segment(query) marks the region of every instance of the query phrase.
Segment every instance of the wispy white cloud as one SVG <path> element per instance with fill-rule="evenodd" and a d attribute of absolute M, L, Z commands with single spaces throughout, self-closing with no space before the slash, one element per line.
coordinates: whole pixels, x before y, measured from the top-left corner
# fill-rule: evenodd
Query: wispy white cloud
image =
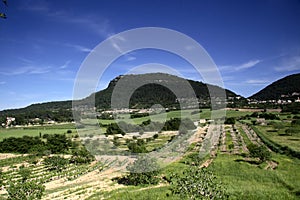
<path fill-rule="evenodd" d="M 279 66 L 275 67 L 275 70 L 280 72 L 287 71 L 285 72 L 299 71 L 300 69 L 300 55 L 296 56 L 294 56 L 284 60 L 281 65 L 279 68 Z"/>
<path fill-rule="evenodd" d="M 10 71 L 0 71 L 0 74 L 10 76 L 14 75 L 31 74 L 42 74 L 50 72 L 50 67 L 40 67 L 28 66 L 24 66 L 26 67 L 21 67 L 14 69 Z"/>
<path fill-rule="evenodd" d="M 62 65 L 58 67 L 61 69 L 64 69 L 68 67 L 71 61 L 69 60 L 67 61 Z"/>
<path fill-rule="evenodd" d="M 4 81 L 0 81 L 0 85 L 6 84 L 6 82 Z"/>
<path fill-rule="evenodd" d="M 92 49 L 90 48 L 75 44 L 72 44 L 66 43 L 65 46 L 70 47 L 82 52 L 87 52 L 88 53 L 92 52 Z"/>
<path fill-rule="evenodd" d="M 251 68 L 262 62 L 263 61 L 258 59 L 256 60 L 251 60 L 247 62 L 243 63 L 239 65 L 222 65 L 218 67 L 220 69 L 218 70 L 225 71 L 238 71 Z"/>
<path fill-rule="evenodd" d="M 251 80 L 246 80 L 245 82 L 246 84 L 257 85 L 265 85 L 270 83 L 270 81 L 269 80 L 257 79 L 249 79 Z"/>
<path fill-rule="evenodd" d="M 235 70 L 239 70 L 246 69 L 253 67 L 262 61 L 260 60 L 252 60 L 250 61 L 249 61 L 245 63 L 244 63 L 241 65 L 235 67 Z"/>

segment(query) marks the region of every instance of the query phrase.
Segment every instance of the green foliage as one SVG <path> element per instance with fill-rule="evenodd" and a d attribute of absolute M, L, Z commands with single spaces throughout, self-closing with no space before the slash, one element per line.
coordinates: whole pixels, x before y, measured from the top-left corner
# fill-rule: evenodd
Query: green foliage
<path fill-rule="evenodd" d="M 269 124 L 273 126 L 274 129 L 279 130 L 285 128 L 284 124 L 281 122 L 270 122 Z"/>
<path fill-rule="evenodd" d="M 127 144 L 127 146 L 131 153 L 146 153 L 148 152 L 146 148 L 144 140 L 140 139 L 136 140 L 138 141 L 132 141 Z"/>
<path fill-rule="evenodd" d="M 252 128 L 264 143 L 266 145 L 273 151 L 277 153 L 284 154 L 285 154 L 289 156 L 297 158 L 300 158 L 300 152 L 294 150 L 289 147 L 281 145 L 273 141 L 268 138 L 259 130 L 255 126 L 251 126 Z"/>
<path fill-rule="evenodd" d="M 72 130 L 69 129 L 68 131 L 67 129 L 67 133 L 70 134 L 72 133 Z"/>
<path fill-rule="evenodd" d="M 177 118 L 170 118 L 172 119 L 166 121 L 164 125 L 162 123 L 149 120 L 145 121 L 140 125 L 135 125 L 127 123 L 123 121 L 119 122 L 118 124 L 116 123 L 112 123 L 107 126 L 106 133 L 104 134 L 108 135 L 119 134 L 125 135 L 125 133 L 133 132 L 154 131 L 160 131 L 160 127 L 163 127 L 162 130 L 167 131 L 172 130 L 176 131 L 177 130 L 191 130 L 196 128 L 192 120 L 187 118 L 183 119 Z"/>
<path fill-rule="evenodd" d="M 199 152 L 193 152 L 195 153 L 191 153 L 185 156 L 181 161 L 181 162 L 189 165 L 193 165 L 198 166 L 202 163 L 204 158 L 200 157 Z"/>
<path fill-rule="evenodd" d="M 145 117 L 149 116 L 149 113 L 134 113 L 130 115 L 130 117 L 131 119 Z"/>
<path fill-rule="evenodd" d="M 36 156 L 42 156 L 50 154 L 50 152 L 45 144 L 39 144 L 35 145 L 30 148 L 28 153 L 29 153 Z"/>
<path fill-rule="evenodd" d="M 224 123 L 227 124 L 235 124 L 235 118 L 233 117 L 229 117 L 228 119 L 227 117 Z"/>
<path fill-rule="evenodd" d="M 299 91 L 300 79 L 300 74 L 298 73 L 299 74 L 295 74 L 287 76 L 281 79 L 276 81 L 262 90 L 255 94 L 248 98 L 251 98 L 249 99 L 264 100 L 270 100 L 274 99 L 275 100 L 280 99 L 282 94 L 291 94 L 296 91 Z"/>
<path fill-rule="evenodd" d="M 155 159 L 145 156 L 139 156 L 134 162 L 133 164 L 127 166 L 127 170 L 129 171 L 129 175 L 120 179 L 119 182 L 120 183 L 128 185 L 141 185 L 156 184 L 160 181 L 158 176 L 159 172 L 159 167 Z"/>
<path fill-rule="evenodd" d="M 90 163 L 94 160 L 95 160 L 95 158 L 86 148 L 82 148 L 78 150 L 75 150 L 72 152 L 72 156 L 70 160 L 71 163 L 79 164 Z"/>
<path fill-rule="evenodd" d="M 52 135 L 49 135 L 47 138 L 47 146 L 51 153 L 64 153 L 70 146 L 71 148 L 71 141 L 65 136 L 67 135 L 61 134 L 56 134 Z"/>
<path fill-rule="evenodd" d="M 300 126 L 300 119 L 296 119 L 292 121 L 291 124 L 293 126 Z"/>
<path fill-rule="evenodd" d="M 158 134 L 154 134 L 153 137 L 153 139 L 157 139 L 158 138 Z"/>
<path fill-rule="evenodd" d="M 109 125 L 106 130 L 106 134 L 109 135 L 118 134 L 122 134 L 123 136 L 124 132 L 120 127 L 119 127 L 117 123 L 113 123 Z M 124 127 L 126 126 L 122 126 L 122 128 Z"/>
<path fill-rule="evenodd" d="M 296 127 L 298 128 L 294 127 L 292 127 L 285 130 L 285 132 L 286 134 L 291 136 L 296 134 L 300 134 L 300 128 Z"/>
<path fill-rule="evenodd" d="M 10 182 L 7 190 L 8 194 L 8 200 L 34 200 L 41 199 L 44 191 L 45 191 L 45 186 L 35 181 L 26 181 L 26 182 L 19 183 L 21 182 Z"/>
<path fill-rule="evenodd" d="M 38 137 L 23 136 L 22 138 L 18 138 L 12 137 L 6 138 L 2 141 L 0 143 L 0 152 L 5 153 L 11 152 L 18 153 L 29 153 L 31 148 L 32 148 L 37 145 L 44 145 L 44 142 Z"/>
<path fill-rule="evenodd" d="M 28 168 L 26 168 L 23 166 L 21 166 L 18 172 L 21 177 L 21 182 L 24 183 L 25 181 L 29 179 L 31 172 Z"/>
<path fill-rule="evenodd" d="M 280 120 L 280 118 L 276 115 L 272 113 L 262 112 L 264 113 L 259 114 L 259 118 L 265 118 L 267 120 Z"/>
<path fill-rule="evenodd" d="M 200 199 L 227 199 L 228 197 L 226 194 L 225 190 L 222 185 L 217 179 L 212 172 L 204 168 L 200 168 L 197 166 L 191 166 L 180 174 L 171 174 L 171 185 L 172 185 L 171 189 L 172 193 L 178 195 L 183 199 L 189 199 L 193 200 Z"/>
<path fill-rule="evenodd" d="M 259 146 L 252 143 L 253 144 L 250 144 L 246 147 L 248 148 L 250 157 L 259 158 L 261 162 L 263 162 L 267 160 L 270 160 L 271 158 L 271 152 L 264 146 L 263 145 Z"/>
<path fill-rule="evenodd" d="M 3 183 L 3 173 L 1 167 L 0 169 L 0 187 L 2 187 Z"/>
<path fill-rule="evenodd" d="M 53 171 L 53 170 L 56 171 L 61 171 L 66 168 L 66 167 L 69 163 L 69 160 L 59 156 L 50 156 L 52 157 L 48 157 L 44 159 L 44 163 L 46 166 L 48 170 Z"/>

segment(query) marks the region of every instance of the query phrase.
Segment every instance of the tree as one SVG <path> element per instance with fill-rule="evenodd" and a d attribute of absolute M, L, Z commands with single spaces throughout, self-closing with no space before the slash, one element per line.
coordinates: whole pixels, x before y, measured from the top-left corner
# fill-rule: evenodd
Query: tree
<path fill-rule="evenodd" d="M 79 164 L 86 163 L 91 163 L 94 159 L 95 161 L 95 157 L 85 148 L 82 148 L 78 150 L 74 150 L 72 153 L 72 156 L 70 160 L 71 163 Z"/>
<path fill-rule="evenodd" d="M 19 170 L 19 172 L 18 172 L 21 177 L 21 182 L 23 183 L 27 180 L 29 179 L 31 172 L 28 168 L 26 168 L 23 166 L 21 166 Z"/>
<path fill-rule="evenodd" d="M 159 173 L 159 167 L 155 159 L 145 156 L 141 156 L 136 160 L 135 160 L 133 164 L 126 167 L 129 172 L 129 175 L 121 179 L 120 178 L 120 183 L 126 184 L 129 185 L 139 185 L 152 184 L 156 184 L 159 182 L 159 178 L 157 177 Z"/>
<path fill-rule="evenodd" d="M 228 119 L 227 117 L 224 123 L 227 124 L 235 124 L 235 118 L 233 117 L 229 117 Z"/>
<path fill-rule="evenodd" d="M 140 139 L 138 139 L 137 142 L 133 141 L 127 144 L 127 146 L 130 151 L 130 152 L 135 153 L 146 153 L 148 152 L 146 148 L 144 140 Z"/>
<path fill-rule="evenodd" d="M 171 182 L 171 190 L 173 194 L 178 195 L 183 199 L 189 199 L 193 200 L 200 199 L 228 199 L 228 195 L 227 195 L 225 190 L 222 185 L 217 179 L 211 171 L 209 171 L 205 168 L 200 168 L 197 166 L 191 166 L 182 172 L 182 174 L 172 174 L 170 178 Z"/>
<path fill-rule="evenodd" d="M 0 11 L 0 18 L 6 19 L 7 17 L 5 13 L 1 13 Z M 7 0 L 2 0 L 2 1 L 7 7 L 8 3 L 7 5 Z"/>
<path fill-rule="evenodd" d="M 69 164 L 69 160 L 59 156 L 54 156 L 50 157 L 46 157 L 48 158 L 44 159 L 44 163 L 47 167 L 47 169 L 51 171 L 53 170 L 57 171 L 61 171 L 66 168 L 66 165 Z"/>
<path fill-rule="evenodd" d="M 65 136 L 67 135 L 61 134 L 56 134 L 52 135 L 49 135 L 47 138 L 47 148 L 53 153 L 64 153 L 70 146 L 71 148 L 71 141 Z"/>
<path fill-rule="evenodd" d="M 248 145 L 247 144 L 247 149 L 248 147 L 250 157 L 259 158 L 260 161 L 263 162 L 270 159 L 271 157 L 271 152 L 264 146 L 263 145 L 259 146 L 252 143 Z"/>

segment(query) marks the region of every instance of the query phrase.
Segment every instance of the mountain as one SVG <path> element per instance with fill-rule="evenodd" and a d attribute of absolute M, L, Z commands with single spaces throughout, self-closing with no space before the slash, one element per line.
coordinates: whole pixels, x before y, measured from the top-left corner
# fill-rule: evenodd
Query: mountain
<path fill-rule="evenodd" d="M 128 96 L 129 88 L 136 88 L 130 97 L 129 101 L 129 107 L 134 108 L 149 108 L 155 104 L 160 104 L 165 107 L 179 107 L 178 99 L 183 101 L 193 97 L 191 93 L 189 93 L 188 83 L 196 96 L 201 102 L 206 103 L 209 101 L 210 96 L 208 88 L 209 88 L 215 92 L 222 92 L 223 89 L 217 86 L 212 85 L 203 83 L 197 81 L 189 80 L 172 75 L 160 73 L 151 73 L 149 74 L 127 75 L 123 76 L 119 76 L 111 81 L 106 89 L 98 92 L 94 94 L 88 98 L 93 98 L 95 94 L 96 104 L 97 108 L 101 109 L 106 108 L 110 108 L 111 102 L 112 93 L 116 88 L 120 88 L 118 96 L 122 96 L 123 97 Z M 227 96 L 233 98 L 239 96 L 231 91 L 226 89 L 225 91 Z M 128 107 L 125 103 L 123 106 Z M 173 92 L 177 93 L 177 97 L 174 93 Z M 140 85 L 140 87 L 136 86 Z"/>
<path fill-rule="evenodd" d="M 300 73 L 296 74 L 295 74 L 287 76 L 274 82 L 266 87 L 255 94 L 249 97 L 249 99 L 254 99 L 262 101 L 263 100 L 277 100 L 283 98 L 290 98 L 295 99 L 298 95 L 299 97 L 300 89 Z"/>
<path fill-rule="evenodd" d="M 191 99 L 191 90 L 187 89 L 187 82 L 195 93 L 197 98 L 202 102 L 201 106 L 205 107 L 209 107 L 209 103 L 210 97 L 208 88 L 213 89 L 214 92 L 225 92 L 222 88 L 216 86 L 182 78 L 172 75 L 160 73 L 129 75 L 119 76 L 112 80 L 110 82 L 107 88 L 95 93 L 84 99 L 77 101 L 76 104 L 81 105 L 85 105 L 85 103 L 90 102 L 91 98 L 95 98 L 95 104 L 98 109 L 110 109 L 111 102 L 111 98 L 115 89 L 119 89 L 119 99 L 123 101 L 123 96 L 129 96 L 125 88 L 132 88 L 136 87 L 136 90 L 128 97 L 132 97 L 128 100 L 130 108 L 148 108 L 156 104 L 160 104 L 165 107 L 174 107 L 178 108 L 179 102 L 185 102 L 187 105 Z M 22 119 L 28 120 L 33 118 L 50 119 L 57 121 L 71 120 L 72 116 L 72 100 L 68 101 L 62 101 L 34 104 L 24 108 L 18 109 L 5 110 L 0 112 L 0 120 L 3 121 L 8 116 L 21 116 Z M 228 99 L 235 99 L 238 95 L 231 91 L 226 89 L 225 91 Z M 177 97 L 172 91 L 177 92 Z M 141 87 L 137 87 L 139 83 Z M 120 88 L 121 87 L 125 86 L 124 88 Z"/>

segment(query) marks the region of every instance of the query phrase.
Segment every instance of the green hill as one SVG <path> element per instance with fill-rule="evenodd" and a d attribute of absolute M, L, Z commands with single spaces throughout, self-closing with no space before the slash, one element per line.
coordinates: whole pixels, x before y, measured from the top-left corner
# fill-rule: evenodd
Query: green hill
<path fill-rule="evenodd" d="M 179 102 L 184 100 L 186 104 L 188 104 L 191 96 L 190 91 L 186 89 L 187 82 L 193 89 L 202 107 L 210 107 L 210 96 L 208 87 L 214 91 L 213 96 L 217 93 L 225 90 L 217 86 L 211 85 L 196 81 L 190 80 L 167 74 L 159 73 L 154 73 L 152 74 L 128 75 L 117 77 L 110 82 L 107 88 L 93 94 L 88 97 L 76 102 L 83 105 L 91 100 L 91 98 L 95 98 L 95 106 L 99 109 L 110 109 L 111 103 L 111 99 L 113 92 L 120 81 L 123 82 L 119 85 L 126 85 L 126 88 L 133 88 L 139 83 L 144 83 L 133 92 L 129 101 L 130 108 L 148 108 L 156 104 L 160 104 L 165 107 L 174 108 L 179 108 Z M 72 100 L 67 101 L 62 101 L 33 104 L 25 108 L 0 111 L 0 123 L 4 122 L 7 116 L 13 116 L 19 119 L 23 119 L 17 124 L 22 124 L 24 121 L 35 118 L 46 119 L 44 120 L 51 119 L 57 121 L 68 121 L 72 120 Z M 226 89 L 225 91 L 228 99 L 238 96 L 233 92 Z M 120 97 L 127 96 L 126 91 L 121 90 Z M 177 97 L 172 91 L 176 91 L 180 94 Z M 174 88 L 170 91 L 169 87 Z"/>
<path fill-rule="evenodd" d="M 283 98 L 289 98 L 294 99 L 300 96 L 295 93 L 300 93 L 300 73 L 297 74 L 295 74 L 287 76 L 274 82 L 266 87 L 255 94 L 249 97 L 250 99 L 263 100 L 277 100 Z"/>

